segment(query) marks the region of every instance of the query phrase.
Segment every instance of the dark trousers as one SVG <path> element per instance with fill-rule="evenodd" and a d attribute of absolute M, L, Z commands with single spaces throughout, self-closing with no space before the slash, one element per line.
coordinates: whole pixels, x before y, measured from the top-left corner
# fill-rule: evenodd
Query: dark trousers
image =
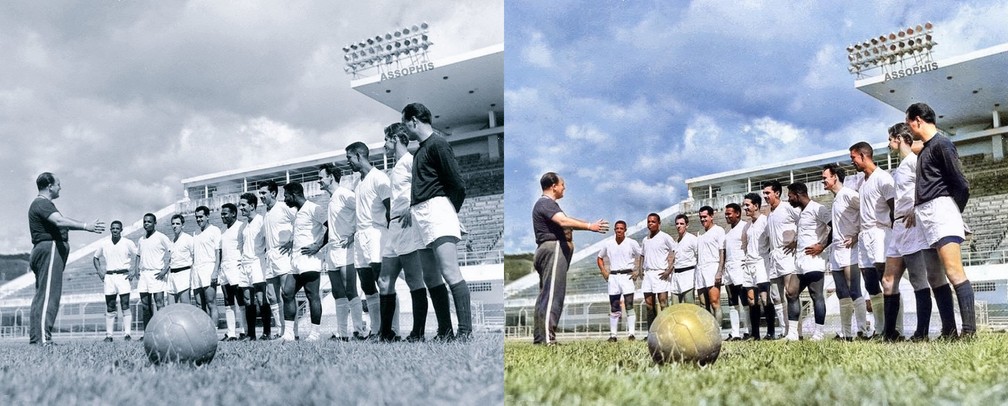
<path fill-rule="evenodd" d="M 36 291 L 32 301 L 29 333 L 31 344 L 45 343 L 51 340 L 51 331 L 58 312 L 62 290 L 63 275 L 69 251 L 69 245 L 65 242 L 43 241 L 34 245 L 30 258 L 30 269 L 35 274 L 36 280 L 35 286 Z"/>
<path fill-rule="evenodd" d="M 566 278 L 571 256 L 570 251 L 565 249 L 566 243 L 561 243 L 557 241 L 547 241 L 539 244 L 534 257 L 534 266 L 540 277 L 540 292 L 536 302 L 534 325 L 534 343 L 541 344 L 555 342 L 555 331 L 562 313 L 566 289 Z"/>

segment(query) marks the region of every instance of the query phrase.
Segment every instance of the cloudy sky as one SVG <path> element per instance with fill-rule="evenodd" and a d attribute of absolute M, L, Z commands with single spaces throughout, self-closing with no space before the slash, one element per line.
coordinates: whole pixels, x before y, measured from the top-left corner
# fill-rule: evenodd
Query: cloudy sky
<path fill-rule="evenodd" d="M 25 252 L 31 249 L 26 217 L 28 206 L 36 194 L 35 177 L 45 170 L 59 175 L 63 189 L 55 205 L 66 215 L 85 221 L 123 219 L 127 224 L 182 197 L 180 179 L 344 148 L 351 141 L 378 142 L 384 125 L 399 118 L 398 113 L 349 88 L 350 76 L 343 72 L 343 45 L 423 21 L 431 25 L 431 57 L 435 60 L 503 42 L 503 1 L 469 2 L 443 0 L 416 2 L 382 0 L 363 2 L 302 1 L 172 1 L 6 2 L 0 11 L 0 174 L 5 193 L 0 194 L 0 253 Z M 70 236 L 74 249 L 97 237 L 92 234 L 77 232 Z"/>
<path fill-rule="evenodd" d="M 649 213 L 674 205 L 686 197 L 685 178 L 843 149 L 866 137 L 876 137 L 903 114 L 854 88 L 847 66 L 846 45 L 931 20 L 935 24 L 936 60 L 1008 42 L 1008 2 L 994 1 L 926 3 L 917 1 L 791 2 L 738 1 L 646 2 L 606 2 L 604 7 L 583 8 L 581 2 L 562 0 L 545 7 L 525 2 L 505 3 L 506 68 L 505 103 L 507 116 L 505 253 L 532 252 L 535 246 L 530 223 L 530 208 L 541 193 L 538 180 L 544 171 L 556 171 L 566 178 L 567 192 L 560 204 L 568 214 L 587 220 L 624 218 L 635 224 Z M 579 245 L 598 237 L 597 233 L 575 233 Z"/>

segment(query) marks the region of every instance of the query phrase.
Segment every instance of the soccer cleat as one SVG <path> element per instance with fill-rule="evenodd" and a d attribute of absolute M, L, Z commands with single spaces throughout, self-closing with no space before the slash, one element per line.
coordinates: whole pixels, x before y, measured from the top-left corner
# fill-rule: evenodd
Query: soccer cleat
<path fill-rule="evenodd" d="M 913 342 L 924 342 L 928 341 L 928 335 L 926 334 L 918 334 L 916 333 L 914 334 L 908 338 L 908 341 Z"/>
<path fill-rule="evenodd" d="M 405 339 L 406 342 L 423 342 L 426 340 L 425 339 L 422 335 L 418 335 L 410 334 Z"/>
<path fill-rule="evenodd" d="M 628 341 L 635 341 L 636 339 L 634 335 L 629 335 L 628 337 Z"/>
<path fill-rule="evenodd" d="M 251 338 L 244 333 L 241 333 L 238 338 L 237 341 L 249 341 Z"/>
<path fill-rule="evenodd" d="M 361 334 L 360 332 L 354 331 L 353 334 L 353 338 L 360 341 L 363 341 L 368 339 L 368 336 Z"/>
<path fill-rule="evenodd" d="M 608 338 L 608 342 L 617 342 L 617 338 L 615 336 L 611 336 Z"/>
<path fill-rule="evenodd" d="M 266 335 L 264 334 L 258 338 L 258 340 L 265 341 L 267 341 L 271 339 Z"/>
<path fill-rule="evenodd" d="M 131 341 L 131 336 L 129 335 L 125 335 L 124 337 L 124 341 Z"/>
<path fill-rule="evenodd" d="M 110 336 L 106 336 L 103 341 L 106 342 L 113 342 L 113 338 Z"/>
<path fill-rule="evenodd" d="M 379 337 L 379 341 L 383 343 L 392 343 L 401 341 L 400 337 L 393 334 L 394 335 L 385 336 L 381 336 Z"/>
<path fill-rule="evenodd" d="M 813 341 L 820 341 L 824 340 L 824 336 L 823 333 L 819 332 L 816 332 L 812 334 L 811 339 Z"/>
<path fill-rule="evenodd" d="M 320 334 L 316 333 L 311 333 L 306 339 L 306 341 L 311 342 L 316 342 L 320 340 Z"/>
<path fill-rule="evenodd" d="M 137 341 L 142 342 L 144 339 L 144 337 L 140 337 Z"/>

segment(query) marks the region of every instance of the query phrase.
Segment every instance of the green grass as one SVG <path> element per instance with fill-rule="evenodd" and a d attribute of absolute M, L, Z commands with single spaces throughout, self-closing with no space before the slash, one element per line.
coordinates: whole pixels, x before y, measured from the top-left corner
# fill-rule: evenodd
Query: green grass
<path fill-rule="evenodd" d="M 830 404 L 1008 404 L 1008 334 L 985 333 L 970 342 L 888 343 L 878 342 L 726 342 L 716 363 L 706 367 L 678 364 L 660 366 L 653 364 L 644 341 L 609 343 L 599 340 L 575 341 L 552 347 L 534 346 L 529 343 L 507 340 L 504 345 L 506 404 L 595 404 L 618 405 L 643 404 Z"/>
<path fill-rule="evenodd" d="M 160 404 L 194 405 L 207 404 L 231 405 L 316 404 L 435 404 L 501 405 L 503 391 L 502 340 L 499 335 L 480 335 L 468 343 L 398 343 L 392 344 L 364 343 L 250 342 L 220 343 L 216 356 L 210 364 L 200 367 L 180 365 L 150 365 L 141 343 L 80 341 L 49 347 L 33 346 L 23 342 L 2 342 L 0 348 L 0 405 L 57 404 Z"/>

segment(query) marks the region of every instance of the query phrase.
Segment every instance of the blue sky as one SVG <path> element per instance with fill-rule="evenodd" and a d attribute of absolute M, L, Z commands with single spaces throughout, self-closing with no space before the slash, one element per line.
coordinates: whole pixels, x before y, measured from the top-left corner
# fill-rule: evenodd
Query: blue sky
<path fill-rule="evenodd" d="M 877 141 L 891 123 L 902 119 L 902 113 L 855 89 L 847 67 L 847 45 L 929 20 L 935 24 L 936 60 L 1008 42 L 1008 4 L 996 1 L 926 3 L 903 1 L 814 2 L 709 1 L 677 2 L 596 2 L 554 1 L 547 5 L 525 1 L 508 1 L 505 5 L 505 101 L 508 132 L 505 142 L 505 253 L 531 252 L 535 248 L 530 219 L 531 206 L 541 193 L 537 182 L 542 173 L 553 170 L 565 177 L 568 189 L 560 204 L 568 214 L 586 220 L 623 218 L 632 224 L 642 220 L 648 212 L 662 210 L 686 198 L 685 178 L 843 149 L 859 140 Z M 575 233 L 578 244 L 600 238 L 596 233 Z"/>

